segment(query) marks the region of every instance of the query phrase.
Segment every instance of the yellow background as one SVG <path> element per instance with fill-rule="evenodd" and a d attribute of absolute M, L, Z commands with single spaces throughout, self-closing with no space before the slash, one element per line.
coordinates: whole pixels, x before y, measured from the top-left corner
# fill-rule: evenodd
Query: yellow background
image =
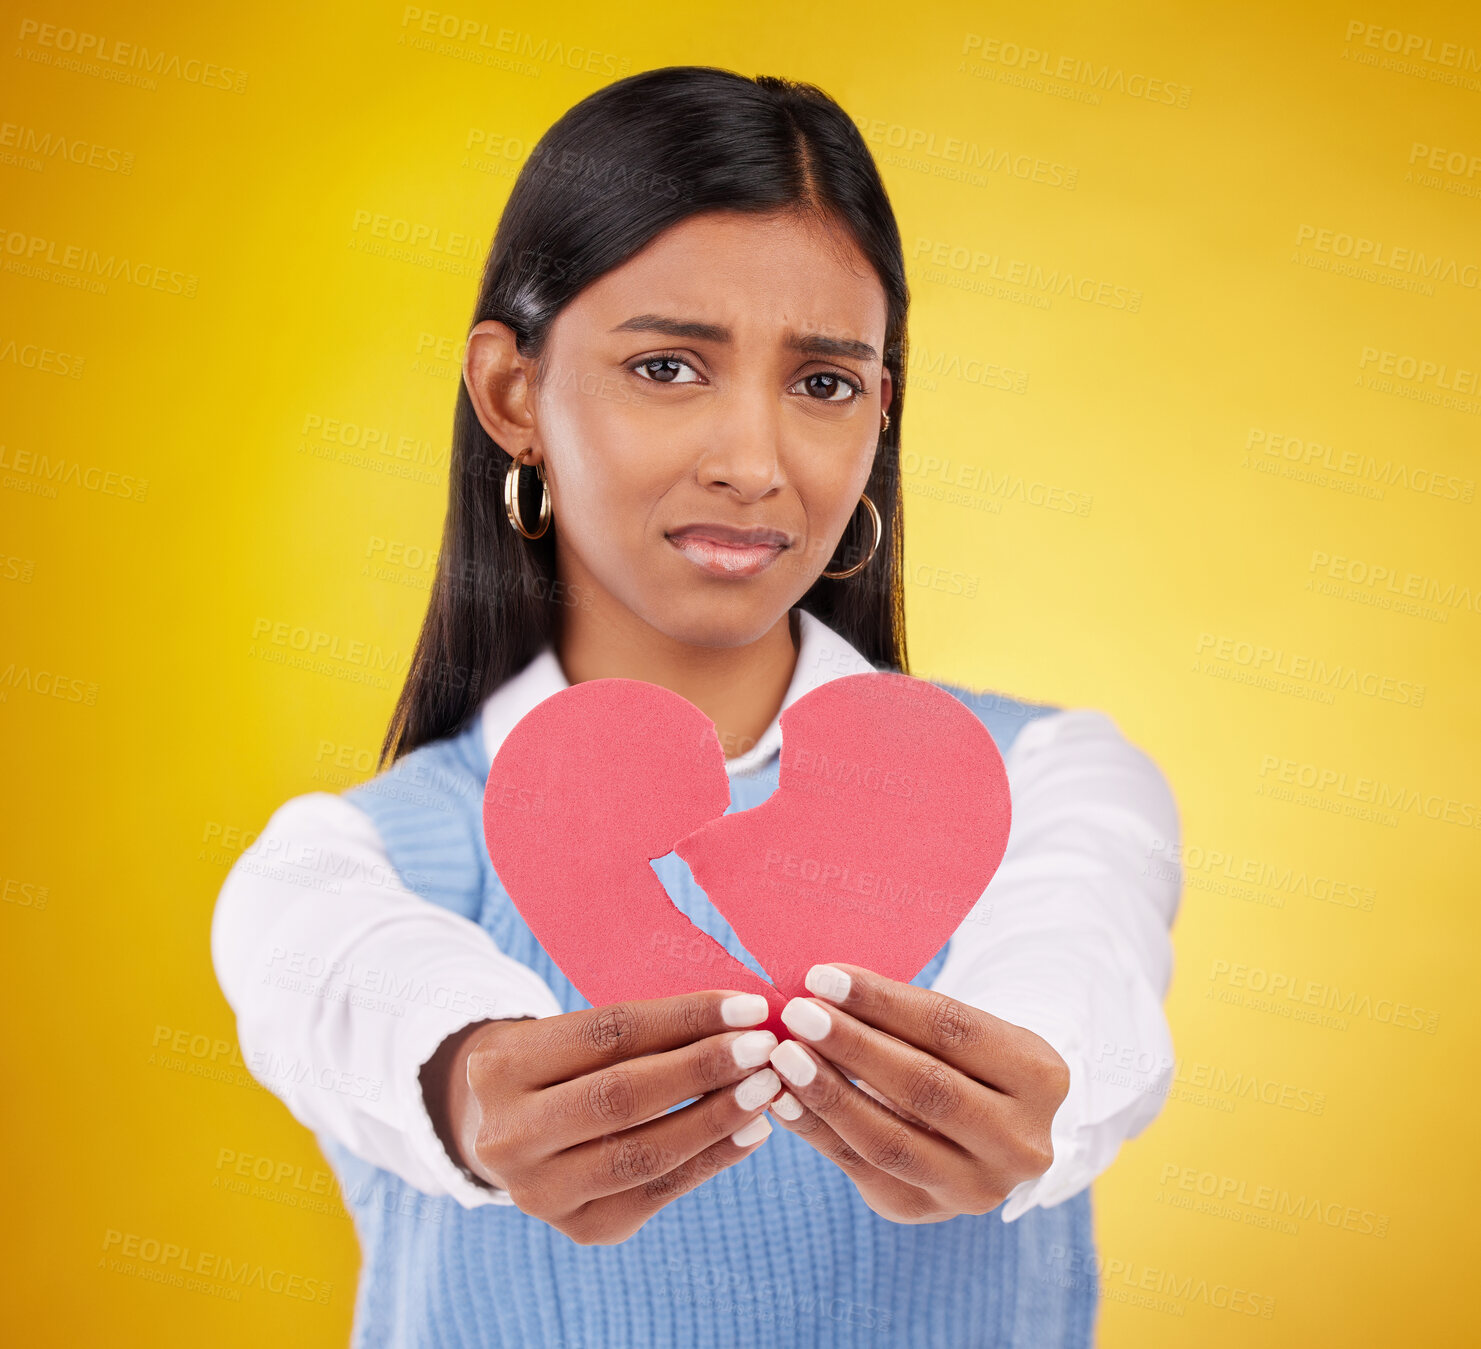
<path fill-rule="evenodd" d="M 343 1344 L 351 1322 L 358 1247 L 310 1135 L 244 1072 L 207 953 L 211 905 L 228 866 L 278 803 L 365 777 L 397 687 L 346 659 L 295 669 L 260 631 L 280 622 L 405 659 L 422 615 L 440 523 L 458 353 L 484 252 L 522 156 L 560 112 L 619 73 L 687 61 L 815 80 L 871 127 L 910 260 L 916 364 L 907 422 L 909 617 L 915 673 L 1107 712 L 1166 769 L 1182 809 L 1189 870 L 1169 1006 L 1181 1063 L 1166 1109 L 1096 1186 L 1107 1345 L 1461 1344 L 1474 1320 L 1476 830 L 1478 661 L 1478 395 L 1446 407 L 1399 357 L 1480 369 L 1481 170 L 1481 68 L 1480 18 L 1466 5 L 844 5 L 498 7 L 459 2 L 488 38 L 432 39 L 395 3 L 161 15 L 142 5 L 7 6 L 0 63 L 0 446 L 1 732 L 7 747 L 3 886 L 7 1320 L 17 1344 Z M 236 1304 L 110 1266 L 109 1232 L 221 1254 L 308 1279 L 328 1303 L 248 1288 Z M 1049 306 L 962 285 L 1016 261 L 1141 295 L 1136 312 L 1051 290 Z M 124 82 L 63 49 L 85 34 L 166 54 L 153 85 Z M 313 416 L 381 430 L 409 458 L 303 434 Z M 76 286 L 69 244 L 131 263 L 101 294 Z M 1418 796 L 1375 819 L 1345 813 L 1359 778 Z M 441 247 L 378 252 L 375 216 L 435 230 Z M 1336 269 L 1356 237 L 1380 242 L 1384 262 L 1364 277 Z M 1397 248 L 1457 261 L 1417 290 Z M 1376 568 L 1430 596 L 1416 612 L 1393 604 Z M 46 135 L 82 148 L 80 163 L 35 151 Z M 1324 687 L 1314 665 L 1356 672 L 1356 687 Z M 232 1188 L 236 1157 L 274 1177 Z M 1214 1305 L 1236 1289 L 1269 1319 Z M 1412 164 L 1415 143 L 1463 157 Z"/>

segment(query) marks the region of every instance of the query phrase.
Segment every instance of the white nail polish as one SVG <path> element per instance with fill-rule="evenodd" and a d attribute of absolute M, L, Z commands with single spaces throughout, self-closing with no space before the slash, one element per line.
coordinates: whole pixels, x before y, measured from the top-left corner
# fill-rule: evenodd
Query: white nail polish
<path fill-rule="evenodd" d="M 758 994 L 736 994 L 723 999 L 720 1005 L 721 1016 L 725 1024 L 731 1026 L 744 1026 L 755 1025 L 766 1020 L 769 1013 L 769 1006 L 766 998 Z"/>
<path fill-rule="evenodd" d="M 745 1147 L 762 1140 L 772 1131 L 772 1126 L 763 1114 L 731 1135 L 731 1141 L 738 1146 Z"/>
<path fill-rule="evenodd" d="M 776 1037 L 772 1032 L 760 1030 L 743 1033 L 732 1042 L 732 1050 L 737 1066 L 744 1068 L 754 1068 L 766 1063 L 772 1050 L 778 1042 Z"/>
<path fill-rule="evenodd" d="M 847 972 L 827 964 L 811 966 L 805 978 L 805 986 L 812 993 L 836 1003 L 844 1001 L 848 997 L 851 987 L 851 977 Z"/>
<path fill-rule="evenodd" d="M 780 1043 L 771 1053 L 770 1060 L 773 1065 L 788 1082 L 795 1086 L 805 1086 L 812 1081 L 816 1073 L 816 1064 L 802 1047 L 794 1041 L 788 1040 Z"/>
<path fill-rule="evenodd" d="M 832 1026 L 832 1020 L 828 1011 L 817 1003 L 807 999 L 793 998 L 785 1005 L 781 1014 L 782 1023 L 796 1035 L 808 1040 L 820 1040 L 826 1037 Z"/>
<path fill-rule="evenodd" d="M 795 1120 L 801 1117 L 802 1107 L 795 1097 L 788 1093 L 784 1092 L 771 1102 L 769 1109 L 782 1118 L 789 1120 Z"/>
<path fill-rule="evenodd" d="M 744 1080 L 735 1089 L 736 1104 L 743 1110 L 748 1111 L 758 1109 L 774 1096 L 781 1085 L 776 1073 L 767 1067 Z"/>

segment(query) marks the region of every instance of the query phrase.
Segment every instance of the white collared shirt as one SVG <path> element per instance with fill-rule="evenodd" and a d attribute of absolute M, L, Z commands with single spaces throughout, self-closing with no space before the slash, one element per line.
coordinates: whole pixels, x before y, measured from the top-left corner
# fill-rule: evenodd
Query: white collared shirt
<path fill-rule="evenodd" d="M 218 980 L 238 1019 L 238 1037 L 247 1066 L 306 1125 L 430 1195 L 448 1194 L 465 1207 L 513 1201 L 470 1181 L 447 1155 L 432 1126 L 422 1094 L 419 1071 L 448 1034 L 485 1017 L 549 1016 L 563 1009 L 536 971 L 501 952 L 481 925 L 417 895 L 398 878 L 372 820 L 344 797 L 317 791 L 285 802 L 229 872 L 216 904 L 210 943 Z M 956 932 L 932 988 L 1041 1035 L 1069 1064 L 1071 1088 L 1052 1125 L 1054 1164 L 1040 1177 L 1017 1186 L 1003 1208 L 1004 1219 L 1072 1197 L 1109 1165 L 1122 1143 L 1155 1118 L 1172 1080 L 1173 1054 L 1162 1002 L 1171 977 L 1171 926 L 1181 889 L 1178 813 L 1158 767 L 1101 713 L 1077 708 L 1028 721 L 1004 757 L 1014 810 L 1008 849 L 986 893 Z M 487 764 L 524 713 L 569 684 L 553 650 L 549 646 L 487 698 L 479 714 Z M 875 668 L 850 643 L 808 612 L 799 609 L 799 655 L 781 710 L 825 681 Z M 780 710 L 753 748 L 725 763 L 729 776 L 754 772 L 780 751 Z M 318 885 L 302 859 L 329 849 L 345 863 L 336 891 Z M 445 990 L 448 996 L 399 1000 L 374 990 L 412 987 Z"/>

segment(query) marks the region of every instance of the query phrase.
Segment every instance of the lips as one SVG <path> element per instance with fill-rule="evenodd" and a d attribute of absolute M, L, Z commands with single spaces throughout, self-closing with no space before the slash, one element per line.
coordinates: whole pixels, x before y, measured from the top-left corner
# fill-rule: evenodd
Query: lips
<path fill-rule="evenodd" d="M 685 526 L 667 534 L 668 541 L 693 564 L 713 576 L 742 577 L 755 575 L 766 569 L 790 543 L 788 536 L 778 530 L 757 526 L 743 528 L 715 523 L 703 523 Z"/>

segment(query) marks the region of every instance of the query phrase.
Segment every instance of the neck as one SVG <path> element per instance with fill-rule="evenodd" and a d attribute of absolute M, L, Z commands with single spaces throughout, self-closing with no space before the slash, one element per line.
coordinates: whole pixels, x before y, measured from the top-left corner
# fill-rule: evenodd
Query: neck
<path fill-rule="evenodd" d="M 668 688 L 699 708 L 713 722 L 726 759 L 739 757 L 754 745 L 778 713 L 795 671 L 799 638 L 789 609 L 759 638 L 741 646 L 700 646 L 675 639 L 657 630 L 622 605 L 613 610 L 603 606 L 594 612 L 565 614 L 554 646 L 567 681 L 573 684 L 597 678 L 632 678 Z"/>

